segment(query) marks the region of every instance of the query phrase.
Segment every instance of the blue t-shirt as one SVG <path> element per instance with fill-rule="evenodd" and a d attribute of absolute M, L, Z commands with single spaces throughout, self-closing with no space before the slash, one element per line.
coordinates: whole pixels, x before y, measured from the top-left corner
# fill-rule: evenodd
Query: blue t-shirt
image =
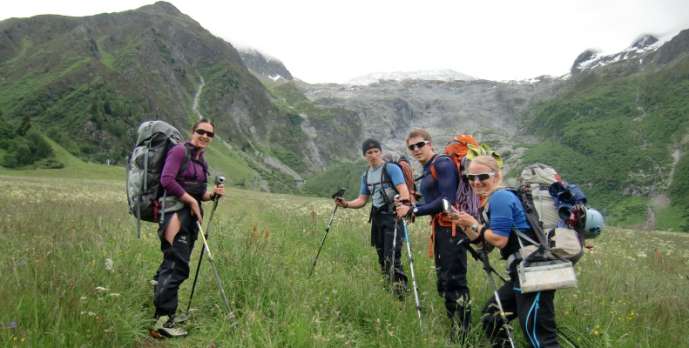
<path fill-rule="evenodd" d="M 423 178 L 420 184 L 420 188 L 423 198 L 424 204 L 417 205 L 417 216 L 433 214 L 442 212 L 442 198 L 448 200 L 451 204 L 455 203 L 457 189 L 458 187 L 458 171 L 453 161 L 449 157 L 441 156 L 435 159 L 427 162 L 423 167 Z M 437 180 L 432 177 L 431 170 L 431 165 L 435 165 Z"/>
<path fill-rule="evenodd" d="M 395 186 L 406 183 L 401 169 L 397 165 L 388 163 L 384 164 L 373 168 L 369 167 L 368 172 L 368 183 L 366 172 L 361 176 L 360 185 L 360 195 L 372 196 L 372 203 L 374 207 L 379 208 L 385 205 L 387 199 L 383 196 L 385 190 L 395 189 L 391 186 Z M 390 182 L 385 182 L 381 184 L 384 165 L 385 167 L 386 175 Z M 388 197 L 389 203 L 392 203 L 393 197 Z M 389 185 L 391 181 L 393 185 Z"/>
<path fill-rule="evenodd" d="M 505 237 L 509 237 L 512 232 L 512 228 L 515 227 L 521 231 L 526 231 L 531 229 L 526 217 L 522 203 L 516 195 L 508 190 L 501 189 L 491 193 L 488 204 L 489 220 L 488 224 L 490 228 L 495 234 Z"/>

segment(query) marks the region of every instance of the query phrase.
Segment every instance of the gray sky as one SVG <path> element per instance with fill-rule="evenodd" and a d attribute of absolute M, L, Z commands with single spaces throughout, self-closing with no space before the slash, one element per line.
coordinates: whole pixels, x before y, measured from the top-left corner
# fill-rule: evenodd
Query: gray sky
<path fill-rule="evenodd" d="M 367 73 L 382 72 L 450 69 L 476 77 L 494 80 L 523 79 L 545 74 L 560 75 L 567 73 L 577 55 L 587 48 L 595 48 L 610 53 L 622 50 L 641 34 L 651 33 L 668 38 L 689 26 L 689 0 L 534 0 L 514 1 L 416 0 L 351 0 L 343 1 L 303 0 L 243 0 L 239 1 L 173 0 L 169 1 L 214 34 L 233 43 L 253 47 L 281 60 L 296 77 L 308 82 L 344 82 Z M 4 1 L 0 18 L 25 17 L 41 14 L 55 14 L 82 16 L 137 8 L 154 1 L 128 0 L 107 1 L 51 0 Z"/>

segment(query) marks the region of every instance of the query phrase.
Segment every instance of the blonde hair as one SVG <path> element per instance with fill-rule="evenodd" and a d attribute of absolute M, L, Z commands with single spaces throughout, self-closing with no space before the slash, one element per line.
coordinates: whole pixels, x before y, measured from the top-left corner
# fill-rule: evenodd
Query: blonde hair
<path fill-rule="evenodd" d="M 407 142 L 408 143 L 410 139 L 416 137 L 420 137 L 425 140 L 428 141 L 432 141 L 431 136 L 429 132 L 423 129 L 420 129 L 416 128 L 418 129 L 413 129 L 408 135 L 405 142 Z"/>
<path fill-rule="evenodd" d="M 503 187 L 502 181 L 503 177 L 497 161 L 493 156 L 484 155 L 480 155 L 471 160 L 471 164 L 477 164 L 485 166 L 489 168 L 494 172 L 497 179 L 496 184 L 491 192 L 491 193 L 496 190 Z"/>

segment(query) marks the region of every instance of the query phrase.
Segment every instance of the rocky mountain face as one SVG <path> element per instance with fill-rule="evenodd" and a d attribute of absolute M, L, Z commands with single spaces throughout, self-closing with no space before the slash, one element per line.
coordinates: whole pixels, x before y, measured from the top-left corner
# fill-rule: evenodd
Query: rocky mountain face
<path fill-rule="evenodd" d="M 662 44 L 657 37 L 650 35 L 644 35 L 634 41 L 631 46 L 620 52 L 609 55 L 601 55 L 597 50 L 587 50 L 581 53 L 575 60 L 570 70 L 573 75 L 583 72 L 592 70 L 603 67 L 610 64 L 620 63 L 627 64 L 635 64 L 639 65 L 643 64 L 645 57 L 655 52 Z M 646 60 L 647 64 L 650 61 Z"/>
<path fill-rule="evenodd" d="M 367 85 L 388 80 L 397 81 L 414 80 L 437 81 L 468 81 L 475 80 L 475 77 L 460 73 L 450 69 L 445 69 L 441 70 L 418 71 L 404 72 L 394 72 L 372 73 L 352 79 L 346 84 L 353 85 Z"/>
<path fill-rule="evenodd" d="M 677 212 L 689 210 L 689 184 L 685 184 L 689 171 L 689 124 L 689 31 L 683 31 L 665 44 L 652 35 L 642 36 L 621 52 L 607 56 L 588 49 L 576 58 L 570 74 L 561 78 L 541 77 L 527 81 L 498 82 L 481 80 L 465 81 L 384 80 L 366 85 L 298 84 L 306 97 L 319 106 L 341 108 L 354 111 L 361 131 L 355 144 L 368 137 L 379 138 L 388 149 L 404 152 L 404 138 L 410 129 L 416 127 L 426 128 L 433 134 L 436 145 L 442 146 L 454 133 L 465 132 L 475 134 L 482 141 L 490 144 L 506 157 L 510 166 L 516 170 L 525 163 L 546 162 L 558 168 L 566 178 L 585 187 L 591 198 L 614 222 L 647 226 L 649 221 L 663 223 L 654 214 L 669 214 L 665 208 L 675 212 L 675 222 L 687 218 Z M 631 209 L 643 214 L 628 214 Z M 665 202 L 662 208 L 653 202 Z"/>
<path fill-rule="evenodd" d="M 238 47 L 238 51 L 242 60 L 248 69 L 255 75 L 263 79 L 267 79 L 272 81 L 283 80 L 293 80 L 293 77 L 289 71 L 280 60 L 260 52 L 260 51 L 250 48 L 242 47 Z"/>
<path fill-rule="evenodd" d="M 358 139 L 352 139 L 352 144 L 358 144 L 366 138 L 371 137 L 378 139 L 387 147 L 401 153 L 405 153 L 404 140 L 411 128 L 426 128 L 434 137 L 434 142 L 441 148 L 454 135 L 461 132 L 474 134 L 484 141 L 488 141 L 511 154 L 516 154 L 513 145 L 527 143 L 531 140 L 519 131 L 520 115 L 534 103 L 554 96 L 563 81 L 558 79 L 544 77 L 534 82 L 499 82 L 483 80 L 461 81 L 427 81 L 423 80 L 383 81 L 364 86 L 325 84 L 313 85 L 301 84 L 300 87 L 311 101 L 325 107 L 336 107 L 354 111 L 356 115 L 356 120 L 362 130 Z"/>

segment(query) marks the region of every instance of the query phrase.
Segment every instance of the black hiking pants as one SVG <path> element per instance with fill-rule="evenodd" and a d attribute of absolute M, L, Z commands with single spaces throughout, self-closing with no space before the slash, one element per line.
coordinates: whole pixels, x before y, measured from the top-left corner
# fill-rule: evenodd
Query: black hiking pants
<path fill-rule="evenodd" d="M 523 294 L 519 288 L 519 282 L 516 274 L 512 273 L 508 282 L 498 289 L 498 294 L 508 321 L 518 318 L 523 333 L 531 347 L 550 348 L 559 348 L 555 321 L 554 300 L 555 290 Z M 486 305 L 483 310 L 482 322 L 484 331 L 494 347 L 510 347 L 507 334 L 504 329 L 505 322 L 501 319 L 495 298 L 491 296 L 491 300 Z"/>
<path fill-rule="evenodd" d="M 391 272 L 393 241 L 395 222 L 394 214 L 383 212 L 374 212 L 372 215 L 371 228 L 371 243 L 377 251 L 379 264 L 386 280 L 389 280 Z M 401 253 L 404 234 L 402 222 L 401 220 L 397 222 L 397 236 L 395 244 L 394 267 L 394 275 L 392 281 L 398 286 L 401 291 L 407 289 L 407 277 L 404 272 L 401 262 Z"/>
<path fill-rule="evenodd" d="M 451 319 L 453 326 L 461 326 L 461 329 L 466 332 L 469 330 L 471 322 L 471 313 L 469 289 L 467 283 L 467 252 L 465 243 L 469 243 L 463 237 L 462 233 L 459 230 L 457 234 L 453 239 L 451 228 L 437 225 L 434 227 L 435 235 L 434 246 L 434 251 L 437 281 L 437 289 L 440 296 L 444 298 L 447 315 Z"/>
<path fill-rule="evenodd" d="M 181 210 L 165 214 L 163 222 L 161 224 L 158 232 L 161 243 L 161 250 L 163 253 L 163 260 L 156 274 L 158 282 L 154 290 L 154 304 L 156 308 L 155 317 L 166 315 L 171 316 L 175 314 L 178 304 L 178 291 L 182 282 L 188 278 L 190 271 L 190 258 L 195 241 L 198 236 L 197 220 L 192 216 L 189 208 L 186 207 Z M 171 245 L 164 237 L 164 232 L 174 214 L 178 214 L 181 225 L 180 230 L 175 237 Z"/>

